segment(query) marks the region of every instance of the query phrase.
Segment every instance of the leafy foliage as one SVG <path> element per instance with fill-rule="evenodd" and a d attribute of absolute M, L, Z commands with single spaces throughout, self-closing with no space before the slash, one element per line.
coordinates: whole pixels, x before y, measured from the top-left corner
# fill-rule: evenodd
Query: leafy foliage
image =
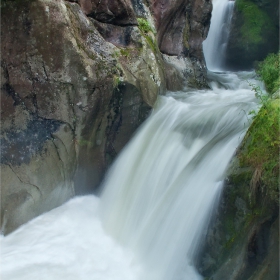
<path fill-rule="evenodd" d="M 279 90 L 280 86 L 280 65 L 279 61 L 280 57 L 280 52 L 277 53 L 279 54 L 269 54 L 265 60 L 258 65 L 257 73 L 264 82 L 266 86 L 268 93 L 272 94 Z"/>
<path fill-rule="evenodd" d="M 280 102 L 279 97 L 272 99 L 261 91 L 260 87 L 253 85 L 251 85 L 257 96 L 260 100 L 262 104 L 262 107 L 256 116 L 245 137 L 239 158 L 242 167 L 250 166 L 254 170 L 250 185 L 251 185 L 251 193 L 255 196 L 259 189 L 260 189 L 267 199 L 275 203 L 279 203 L 278 199 L 279 195 L 279 149 L 280 145 L 279 130 Z M 264 61 L 259 64 L 258 73 L 264 82 L 269 93 L 272 93 L 279 89 L 279 54 L 270 54 Z"/>
<path fill-rule="evenodd" d="M 260 110 L 247 133 L 244 143 L 244 150 L 239 157 L 242 166 L 250 166 L 255 170 L 251 182 L 252 191 L 261 186 L 261 190 L 271 201 L 278 201 L 279 185 L 279 148 L 280 144 L 279 135 L 279 116 L 280 112 L 279 99 L 271 100 L 270 98 Z"/>

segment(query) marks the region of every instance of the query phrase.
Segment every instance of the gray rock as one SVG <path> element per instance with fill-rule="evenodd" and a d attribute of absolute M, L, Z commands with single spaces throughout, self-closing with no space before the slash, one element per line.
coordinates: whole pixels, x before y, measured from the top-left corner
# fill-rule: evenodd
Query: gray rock
<path fill-rule="evenodd" d="M 34 217 L 63 203 L 76 194 L 92 193 L 100 183 L 108 167 L 130 138 L 141 123 L 146 119 L 154 105 L 159 94 L 164 94 L 166 90 L 166 76 L 173 66 L 164 63 L 161 51 L 165 48 L 160 27 L 157 34 L 152 32 L 147 34 L 140 30 L 136 16 L 145 18 L 154 27 L 156 21 L 152 14 L 155 5 L 147 6 L 149 2 L 137 0 L 103 1 L 101 6 L 94 0 L 62 1 L 64 0 L 12 1 L 8 0 L 2 3 L 1 34 L 1 130 L 2 148 L 1 167 L 2 171 L 1 196 L 1 226 L 3 234 L 7 234 Z M 167 46 L 171 53 L 180 54 L 185 62 L 184 80 L 203 80 L 204 71 L 201 44 L 207 33 L 207 19 L 210 15 L 210 9 L 205 9 L 202 19 L 197 11 L 190 22 L 192 27 L 197 23 L 206 24 L 201 32 L 196 31 L 192 35 L 192 28 L 186 29 L 186 15 L 179 10 L 182 1 L 178 0 L 174 7 L 164 13 L 169 19 L 178 13 L 178 22 L 168 27 L 169 33 L 172 38 L 179 36 L 177 31 L 173 34 L 171 30 L 182 23 L 189 37 L 197 40 L 180 37 L 179 45 Z M 206 7 L 211 6 L 207 1 L 201 0 L 188 5 L 188 10 L 201 4 Z M 187 58 L 182 44 L 190 44 L 191 62 Z M 195 75 L 187 66 L 197 69 Z M 161 37 L 159 45 L 157 39 Z M 192 15 L 191 10 L 187 14 Z"/>

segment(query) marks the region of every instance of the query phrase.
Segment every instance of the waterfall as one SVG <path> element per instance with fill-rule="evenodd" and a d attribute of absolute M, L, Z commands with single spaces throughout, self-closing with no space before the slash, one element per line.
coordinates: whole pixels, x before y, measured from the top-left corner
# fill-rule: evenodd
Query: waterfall
<path fill-rule="evenodd" d="M 231 19 L 232 19 L 234 5 L 235 1 L 223 0 L 213 0 L 213 8 L 210 27 L 207 39 L 203 43 L 203 50 L 207 66 L 208 69 L 212 71 L 222 71 L 225 67 L 224 63 L 227 44 L 229 37 Z"/>
<path fill-rule="evenodd" d="M 225 170 L 229 161 L 243 136 L 248 123 L 246 112 L 254 107 L 253 103 L 254 97 L 252 92 L 241 90 L 231 90 L 219 89 L 214 82 L 215 91 L 210 91 L 171 93 L 166 97 L 160 97 L 154 113 L 131 142 L 116 162 L 108 175 L 104 185 L 104 191 L 101 198 L 101 205 L 104 228 L 122 244 L 134 252 L 136 260 L 145 265 L 144 273 L 139 279 L 151 280 L 190 279 L 201 279 L 194 268 L 195 254 L 213 207 L 220 193 Z M 235 82 L 237 78 L 232 74 L 226 74 L 222 77 L 227 81 L 227 86 L 230 87 L 231 79 Z"/>
<path fill-rule="evenodd" d="M 226 167 L 242 138 L 248 126 L 247 112 L 256 108 L 256 99 L 247 82 L 258 83 L 253 78 L 253 73 L 211 73 L 211 89 L 206 90 L 170 93 L 165 96 L 159 97 L 156 108 L 113 165 L 103 185 L 103 192 L 100 198 L 92 196 L 78 197 L 22 226 L 16 231 L 6 237 L 0 237 L 1 245 L 1 280 L 64 280 L 198 280 L 202 279 L 195 267 L 195 259 L 198 246 L 201 242 L 213 208 L 216 204 L 221 191 Z"/>
<path fill-rule="evenodd" d="M 205 232 L 213 209 L 216 205 L 221 192 L 227 166 L 249 125 L 248 112 L 257 109 L 256 99 L 247 81 L 258 84 L 251 72 L 237 73 L 210 73 L 211 89 L 182 92 L 170 92 L 165 96 L 160 96 L 153 112 L 119 156 L 108 173 L 102 187 L 101 197 L 88 196 L 75 198 L 64 205 L 36 218 L 6 237 L 0 236 L 1 246 L 1 268 L 0 275 L 2 280 L 62 280 L 199 280 L 203 279 L 195 267 L 196 254 Z M 225 0 L 216 0 L 214 4 L 213 19 L 208 38 L 204 45 L 205 55 L 208 67 L 213 70 L 222 70 L 222 59 L 218 58 L 226 44 L 227 37 L 222 26 L 228 16 L 232 3 Z"/>

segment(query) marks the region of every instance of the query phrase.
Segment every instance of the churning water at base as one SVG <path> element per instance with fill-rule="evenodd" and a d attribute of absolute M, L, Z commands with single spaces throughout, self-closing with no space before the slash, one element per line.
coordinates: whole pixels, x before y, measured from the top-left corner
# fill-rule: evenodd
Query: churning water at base
<path fill-rule="evenodd" d="M 243 136 L 248 126 L 248 112 L 257 107 L 254 94 L 244 79 L 251 79 L 253 73 L 237 73 L 211 74 L 212 90 L 207 90 L 170 93 L 164 97 L 160 97 L 155 110 L 115 162 L 104 183 L 101 199 L 91 196 L 75 198 L 66 204 L 35 219 L 8 236 L 1 238 L 1 280 L 47 279 L 58 280 L 64 279 L 95 280 L 195 280 L 203 279 L 197 272 L 194 265 L 197 249 L 201 242 L 213 208 L 217 202 L 221 189 L 226 167 Z"/>

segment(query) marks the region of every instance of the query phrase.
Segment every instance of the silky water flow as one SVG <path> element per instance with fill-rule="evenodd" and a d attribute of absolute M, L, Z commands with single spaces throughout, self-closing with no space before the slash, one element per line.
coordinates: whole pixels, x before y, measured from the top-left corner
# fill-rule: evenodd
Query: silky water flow
<path fill-rule="evenodd" d="M 203 43 L 203 50 L 207 66 L 208 69 L 212 71 L 224 71 L 225 67 L 224 63 L 227 45 L 230 33 L 230 26 L 232 18 L 235 1 L 225 0 L 213 0 L 213 8 L 210 27 L 208 35 L 206 39 Z"/>
<path fill-rule="evenodd" d="M 201 242 L 213 208 L 218 200 L 227 165 L 243 137 L 249 123 L 248 112 L 258 107 L 254 94 L 247 82 L 258 83 L 254 79 L 254 73 L 244 72 L 240 73 L 211 73 L 211 90 L 205 90 L 170 93 L 159 98 L 155 109 L 114 163 L 104 183 L 101 197 L 87 196 L 74 198 L 64 205 L 34 219 L 6 237 L 1 236 L 1 280 L 73 280 L 197 280 L 202 278 L 196 270 L 194 265 L 197 250 Z"/>

